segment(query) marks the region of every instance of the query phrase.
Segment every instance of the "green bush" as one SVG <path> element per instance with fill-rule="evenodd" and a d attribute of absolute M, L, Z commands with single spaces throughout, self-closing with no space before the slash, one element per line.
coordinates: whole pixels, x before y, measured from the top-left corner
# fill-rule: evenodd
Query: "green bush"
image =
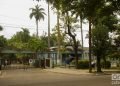
<path fill-rule="evenodd" d="M 104 62 L 106 61 L 102 61 L 101 63 L 101 67 L 104 68 L 108 69 L 111 68 L 111 62 L 109 61 Z"/>
<path fill-rule="evenodd" d="M 81 69 L 88 69 L 89 67 L 89 61 L 87 60 L 79 60 L 78 63 L 78 68 Z"/>
<path fill-rule="evenodd" d="M 37 68 L 40 67 L 40 62 L 37 58 L 33 64 L 33 66 Z"/>

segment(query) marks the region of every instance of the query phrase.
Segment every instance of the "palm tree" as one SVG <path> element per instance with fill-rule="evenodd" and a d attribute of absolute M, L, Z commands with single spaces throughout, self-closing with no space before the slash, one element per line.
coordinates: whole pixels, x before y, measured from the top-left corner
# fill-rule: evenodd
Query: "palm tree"
<path fill-rule="evenodd" d="M 48 4 L 48 49 L 50 49 L 50 10 L 49 7 L 50 9 L 50 4 L 54 3 L 53 2 L 53 0 L 46 0 L 46 1 Z"/>
<path fill-rule="evenodd" d="M 59 21 L 60 17 L 60 5 L 61 1 L 59 0 L 55 0 L 53 4 L 53 7 L 55 7 L 57 11 L 57 26 L 58 38 L 58 57 L 60 60 L 60 44 L 61 46 L 60 39 L 61 38 L 60 31 L 60 25 Z"/>
<path fill-rule="evenodd" d="M 57 10 L 57 31 L 58 31 L 58 58 L 60 58 L 60 40 L 59 39 L 60 39 L 59 17 L 60 18 L 60 12 L 59 11 L 60 11 L 60 2 L 61 2 L 60 0 L 46 0 L 47 3 L 48 3 L 49 6 L 49 3 L 52 4 L 53 7 Z M 48 6 L 48 7 L 50 7 Z M 50 11 L 48 10 L 48 11 Z M 48 18 L 50 18 L 48 17 Z M 48 8 L 49 9 L 49 8 Z M 48 13 L 49 14 L 49 13 Z"/>
<path fill-rule="evenodd" d="M 53 0 L 46 0 L 46 1 L 48 4 L 48 50 L 50 47 L 50 10 L 49 7 L 50 9 L 50 4 L 54 3 L 53 2 Z M 39 2 L 41 0 L 35 0 Z"/>
<path fill-rule="evenodd" d="M 29 9 L 33 11 L 30 13 L 30 19 L 32 19 L 34 17 L 36 21 L 36 35 L 38 38 L 38 20 L 39 22 L 42 18 L 44 21 L 44 15 L 47 15 L 44 13 L 44 9 L 42 7 L 41 9 L 39 5 L 36 5 L 35 8 L 31 8 Z"/>

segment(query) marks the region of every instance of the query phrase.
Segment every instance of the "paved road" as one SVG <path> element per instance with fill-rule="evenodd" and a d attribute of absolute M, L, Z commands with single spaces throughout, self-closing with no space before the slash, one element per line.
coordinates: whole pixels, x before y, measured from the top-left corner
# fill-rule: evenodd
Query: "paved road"
<path fill-rule="evenodd" d="M 101 75 L 77 75 L 63 74 L 48 72 L 45 71 L 41 69 L 34 69 L 24 70 L 20 69 L 22 70 L 8 70 L 3 72 L 2 76 L 0 76 L 0 86 L 112 86 L 111 83 L 111 76 L 109 75 L 105 75 L 99 76 Z"/>

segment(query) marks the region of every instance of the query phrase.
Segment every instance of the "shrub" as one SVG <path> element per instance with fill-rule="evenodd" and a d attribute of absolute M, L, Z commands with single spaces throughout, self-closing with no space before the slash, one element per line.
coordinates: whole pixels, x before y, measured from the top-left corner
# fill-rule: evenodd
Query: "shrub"
<path fill-rule="evenodd" d="M 111 68 L 111 62 L 109 61 L 104 62 L 106 61 L 102 61 L 101 63 L 101 67 L 104 68 L 108 69 Z"/>
<path fill-rule="evenodd" d="M 87 60 L 79 60 L 78 64 L 78 68 L 81 69 L 88 69 L 89 67 L 89 61 Z"/>
<path fill-rule="evenodd" d="M 33 66 L 37 68 L 40 67 L 40 62 L 37 58 L 33 64 Z"/>

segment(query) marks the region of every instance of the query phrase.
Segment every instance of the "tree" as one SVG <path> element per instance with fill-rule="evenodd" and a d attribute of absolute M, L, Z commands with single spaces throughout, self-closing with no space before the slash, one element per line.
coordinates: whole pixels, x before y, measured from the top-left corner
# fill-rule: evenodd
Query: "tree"
<path fill-rule="evenodd" d="M 24 31 L 20 31 L 18 32 L 14 35 L 13 36 L 9 41 L 8 39 L 8 46 L 14 47 L 14 48 L 27 50 L 28 48 L 27 44 L 30 39 L 30 35 L 28 29 L 24 28 L 21 29 Z"/>
<path fill-rule="evenodd" d="M 75 15 L 77 19 L 79 16 L 80 21 L 80 25 L 81 35 L 81 41 L 82 49 L 84 52 L 83 46 L 84 48 L 83 44 L 84 46 L 83 37 L 83 31 L 82 24 L 84 17 L 84 9 L 83 5 L 84 5 L 82 0 L 77 0 L 79 1 L 75 0 L 74 3 L 71 8 L 72 14 L 73 15 Z M 84 55 L 82 51 L 82 56 L 84 59 Z"/>
<path fill-rule="evenodd" d="M 103 6 L 104 2 L 103 4 L 104 0 L 98 0 L 100 1 L 96 0 L 81 0 L 82 3 L 80 7 L 82 8 L 82 12 L 83 12 L 85 18 L 88 20 L 89 24 L 89 72 L 92 72 L 91 59 L 91 29 L 94 22 L 94 19 L 96 15 L 98 9 L 102 7 L 100 6 Z M 78 2 L 77 0 L 70 0 L 68 1 L 62 0 L 66 2 L 65 6 L 64 7 L 66 6 L 68 9 L 66 10 L 71 10 L 69 9 L 71 5 L 73 5 L 75 1 Z M 77 5 L 77 4 L 78 3 L 74 4 Z"/>
<path fill-rule="evenodd" d="M 4 36 L 0 36 L 0 53 L 5 47 L 6 49 L 7 44 L 7 40 Z M 4 55 L 1 53 L 0 54 L 0 58 L 3 58 Z"/>
<path fill-rule="evenodd" d="M 6 43 L 5 44 L 6 40 L 4 37 L 4 36 L 0 36 L 0 47 L 3 47 Z M 3 29 L 2 25 L 1 27 L 0 25 L 0 31 L 4 30 Z"/>
<path fill-rule="evenodd" d="M 64 31 L 60 30 L 60 37 L 58 38 L 58 30 L 56 25 L 52 30 L 53 32 L 51 35 L 51 46 L 57 46 L 58 44 L 58 40 L 59 40 L 62 46 L 66 45 L 65 44 L 65 41 L 67 41 L 66 38 L 66 33 L 65 35 Z M 63 27 L 61 24 L 60 22 L 60 26 Z M 60 28 L 63 29 L 65 28 Z"/>
<path fill-rule="evenodd" d="M 3 48 L 7 46 L 7 40 L 4 36 L 0 36 L 0 48 Z"/>
<path fill-rule="evenodd" d="M 112 11 L 113 11 L 119 14 L 120 16 L 120 0 L 106 0 L 106 3 L 109 3 L 112 7 Z"/>
<path fill-rule="evenodd" d="M 57 0 L 51 1 L 53 0 L 47 0 L 50 1 L 52 3 L 53 9 L 54 7 L 57 11 L 57 25 L 58 37 L 58 41 L 57 39 L 58 43 L 58 55 L 57 53 L 59 60 L 60 58 L 60 46 L 61 44 L 59 39 L 61 35 L 60 34 L 60 23 L 59 25 L 60 12 L 61 0 Z"/>
<path fill-rule="evenodd" d="M 114 48 L 112 45 L 111 39 L 112 41 L 112 39 L 107 36 L 109 36 L 109 32 L 115 31 L 117 30 L 116 25 L 117 23 L 118 25 L 118 20 L 116 16 L 116 15 L 113 14 L 112 6 L 108 4 L 107 6 L 105 2 L 105 6 L 104 4 L 101 8 L 97 9 L 95 14 L 96 14 L 95 16 L 92 24 L 94 25 L 93 28 L 94 28 L 92 34 L 92 49 L 94 53 L 93 53 L 96 57 L 97 55 L 97 72 L 101 72 L 101 69 L 100 65 L 101 67 L 100 61 L 102 57 L 103 59 L 106 63 L 106 58 L 107 54 L 109 56 L 108 54 L 111 54 L 111 51 L 113 54 Z"/>
<path fill-rule="evenodd" d="M 3 29 L 2 25 L 1 27 L 0 25 L 0 31 L 4 30 Z"/>
<path fill-rule="evenodd" d="M 91 30 L 92 26 L 94 23 L 94 19 L 96 15 L 98 9 L 102 7 L 104 3 L 104 0 L 98 0 L 100 1 L 96 0 L 83 0 L 84 13 L 85 17 L 89 22 L 89 72 L 92 72 L 91 59 L 92 61 L 91 55 L 92 51 L 91 53 Z"/>
<path fill-rule="evenodd" d="M 51 45 L 50 40 L 50 4 L 54 3 L 53 2 L 53 0 L 46 0 L 46 1 L 48 4 L 48 49 L 49 49 Z"/>
<path fill-rule="evenodd" d="M 41 51 L 45 51 L 47 48 L 46 49 L 47 45 L 47 44 L 45 40 L 39 38 L 32 36 L 34 37 L 30 37 L 32 38 L 28 41 L 28 44 L 29 50 L 36 51 L 36 52 Z"/>
<path fill-rule="evenodd" d="M 54 8 L 55 7 L 57 11 L 57 25 L 58 37 L 58 41 L 57 39 L 58 43 L 58 57 L 60 60 L 60 47 L 61 43 L 59 39 L 60 39 L 61 35 L 60 34 L 60 25 L 59 21 L 60 15 L 60 7 L 61 1 L 59 0 L 55 0 L 53 4 Z"/>
<path fill-rule="evenodd" d="M 71 18 L 69 12 L 70 14 L 69 10 L 71 9 L 69 9 L 71 5 L 71 3 L 69 3 L 73 0 L 68 1 L 66 0 L 62 0 L 62 7 L 61 5 L 63 16 L 65 16 L 65 20 L 63 21 L 65 21 L 66 29 L 66 34 L 67 34 L 72 38 L 73 46 L 75 57 L 75 62 L 76 66 L 75 66 L 77 70 L 78 66 L 78 42 L 76 38 L 76 34 L 71 30 L 76 28 L 72 26 L 73 22 L 72 23 Z M 75 23 L 75 22 L 74 21 L 74 23 Z"/>
<path fill-rule="evenodd" d="M 99 22 L 99 24 L 95 26 L 92 30 L 92 47 L 93 53 L 96 57 L 97 61 L 97 72 L 101 72 L 101 63 L 100 65 L 101 61 L 101 58 L 104 58 L 104 56 L 109 48 L 109 37 L 108 32 L 109 32 L 108 28 Z"/>
<path fill-rule="evenodd" d="M 42 18 L 44 21 L 44 15 L 47 15 L 44 13 L 44 9 L 42 7 L 41 9 L 39 5 L 36 5 L 35 8 L 30 8 L 30 10 L 32 10 L 31 14 L 30 15 L 30 19 L 32 19 L 33 15 L 36 21 L 36 35 L 38 38 L 38 20 L 39 22 Z"/>

